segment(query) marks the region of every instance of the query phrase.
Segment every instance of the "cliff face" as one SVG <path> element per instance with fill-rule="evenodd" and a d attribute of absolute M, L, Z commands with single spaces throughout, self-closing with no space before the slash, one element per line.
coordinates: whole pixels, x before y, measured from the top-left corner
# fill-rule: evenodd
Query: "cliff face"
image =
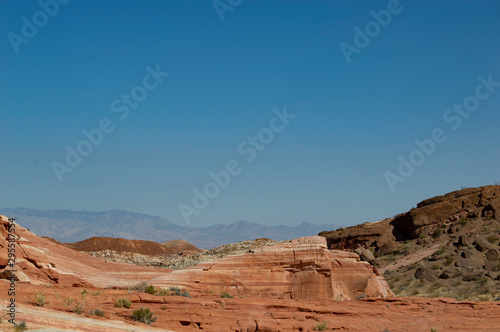
<path fill-rule="evenodd" d="M 337 250 L 328 250 L 325 238 L 317 236 L 301 238 L 266 247 L 255 249 L 247 254 L 230 256 L 217 260 L 200 264 L 183 270 L 178 270 L 151 280 L 152 284 L 161 287 L 175 286 L 201 291 L 226 292 L 234 296 L 255 297 L 269 297 L 289 299 L 326 299 L 330 298 L 349 299 L 362 295 L 387 297 L 393 295 L 386 282 L 370 264 L 361 261 L 356 254 Z"/>
<path fill-rule="evenodd" d="M 475 188 L 469 188 L 424 200 L 408 212 L 380 221 L 319 233 L 326 238 L 330 248 L 352 250 L 359 254 L 363 259 L 376 265 L 388 281 L 396 295 L 416 296 L 448 296 L 463 300 L 494 300 L 500 298 L 500 185 Z"/>
<path fill-rule="evenodd" d="M 318 235 L 326 237 L 331 248 L 350 249 L 355 249 L 360 246 L 369 247 L 374 247 L 376 251 L 381 250 L 384 255 L 388 251 L 395 250 L 395 241 L 405 241 L 431 235 L 440 227 L 451 225 L 460 221 L 473 221 L 477 219 L 488 220 L 495 220 L 500 213 L 500 185 L 469 188 L 424 200 L 416 205 L 417 207 L 395 217 L 372 223 L 366 223 L 351 227 L 322 232 Z"/>

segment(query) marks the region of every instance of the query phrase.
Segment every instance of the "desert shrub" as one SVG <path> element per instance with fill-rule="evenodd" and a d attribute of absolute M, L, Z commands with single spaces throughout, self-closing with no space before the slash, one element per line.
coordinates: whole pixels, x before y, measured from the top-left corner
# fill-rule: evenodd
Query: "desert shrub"
<path fill-rule="evenodd" d="M 102 294 L 100 293 L 102 292 L 98 291 L 92 294 L 94 296 L 98 296 Z"/>
<path fill-rule="evenodd" d="M 158 289 L 157 295 L 160 296 L 168 296 L 170 295 L 170 291 L 169 290 L 160 288 L 161 289 Z"/>
<path fill-rule="evenodd" d="M 440 268 L 439 265 L 435 264 L 434 263 L 431 267 L 432 270 L 438 270 Z"/>
<path fill-rule="evenodd" d="M 28 329 L 25 321 L 24 320 L 19 323 L 20 324 L 15 323 L 14 327 L 14 331 L 17 332 L 23 331 L 27 331 Z"/>
<path fill-rule="evenodd" d="M 104 311 L 103 311 L 99 309 L 94 309 L 90 310 L 90 315 L 96 315 L 94 316 L 104 317 L 105 314 Z"/>
<path fill-rule="evenodd" d="M 158 292 L 158 290 L 155 286 L 151 285 L 150 285 L 145 288 L 145 292 L 150 294 L 152 295 L 156 295 Z"/>
<path fill-rule="evenodd" d="M 190 298 L 192 297 L 189 293 L 188 291 L 182 291 L 180 294 L 180 296 Z"/>
<path fill-rule="evenodd" d="M 432 327 L 430 332 L 437 332 L 437 330 L 433 328 Z"/>
<path fill-rule="evenodd" d="M 459 220 L 459 224 L 463 226 L 467 224 L 468 220 L 464 218 L 462 218 Z"/>
<path fill-rule="evenodd" d="M 316 326 L 313 330 L 314 331 L 326 331 L 328 327 L 326 321 L 323 322 L 317 325 Z"/>
<path fill-rule="evenodd" d="M 436 255 L 442 255 L 444 252 L 445 254 L 445 252 L 447 248 L 446 246 L 442 246 L 437 252 L 436 250 Z"/>
<path fill-rule="evenodd" d="M 121 298 L 117 300 L 115 306 L 121 308 L 123 307 L 129 309 L 131 306 L 131 301 L 125 298 Z"/>
<path fill-rule="evenodd" d="M 432 235 L 433 238 L 436 239 L 442 234 L 442 228 L 439 228 L 435 229 L 435 230 Z"/>
<path fill-rule="evenodd" d="M 487 237 L 487 241 L 491 243 L 495 243 L 497 241 L 497 237 L 495 235 L 491 235 Z"/>
<path fill-rule="evenodd" d="M 67 307 L 68 307 L 73 304 L 74 300 L 70 298 L 64 298 L 63 300 L 63 304 Z"/>
<path fill-rule="evenodd" d="M 73 310 L 73 312 L 79 315 L 81 315 L 84 311 L 84 305 L 79 303 L 77 304 L 76 304 Z"/>
<path fill-rule="evenodd" d="M 176 287 L 170 287 L 169 290 L 171 294 L 171 295 L 175 295 L 180 296 L 191 298 L 191 296 L 188 291 L 182 291 L 180 288 Z"/>
<path fill-rule="evenodd" d="M 221 298 L 234 298 L 234 296 L 233 296 L 228 293 L 224 291 L 221 293 Z"/>
<path fill-rule="evenodd" d="M 180 288 L 176 287 L 169 287 L 169 291 L 170 291 L 172 295 L 177 295 L 179 296 L 181 291 Z"/>
<path fill-rule="evenodd" d="M 451 265 L 453 263 L 453 259 L 451 257 L 447 257 L 445 262 L 444 265 L 447 266 Z"/>
<path fill-rule="evenodd" d="M 157 317 L 153 317 L 154 313 L 148 308 L 142 308 L 141 306 L 141 308 L 134 311 L 132 317 L 135 320 L 146 324 L 150 324 L 152 322 L 156 321 Z"/>
<path fill-rule="evenodd" d="M 130 289 L 135 290 L 141 292 L 145 292 L 147 285 L 147 283 L 146 282 L 143 282 L 139 283 L 131 287 Z"/>
<path fill-rule="evenodd" d="M 44 297 L 43 293 L 39 292 L 36 295 L 36 304 L 41 307 L 45 304 L 45 295 Z"/>

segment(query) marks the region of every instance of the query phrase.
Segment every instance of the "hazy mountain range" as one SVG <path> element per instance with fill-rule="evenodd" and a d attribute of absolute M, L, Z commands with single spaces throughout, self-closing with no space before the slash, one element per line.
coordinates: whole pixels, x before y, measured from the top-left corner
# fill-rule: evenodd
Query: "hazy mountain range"
<path fill-rule="evenodd" d="M 320 231 L 332 230 L 339 227 L 332 225 L 321 225 L 305 222 L 294 227 L 282 225 L 276 226 L 267 226 L 246 221 L 240 221 L 227 225 L 219 224 L 207 227 L 180 226 L 161 217 L 124 211 L 115 210 L 100 212 L 60 210 L 39 210 L 27 208 L 6 208 L 0 210 L 0 214 L 15 218 L 19 224 L 39 236 L 47 236 L 66 243 L 79 241 L 97 236 L 131 239 L 148 240 L 161 242 L 178 239 L 183 239 L 201 248 L 208 249 L 224 244 L 259 238 L 270 238 L 276 240 L 287 240 L 304 236 L 317 235 Z"/>

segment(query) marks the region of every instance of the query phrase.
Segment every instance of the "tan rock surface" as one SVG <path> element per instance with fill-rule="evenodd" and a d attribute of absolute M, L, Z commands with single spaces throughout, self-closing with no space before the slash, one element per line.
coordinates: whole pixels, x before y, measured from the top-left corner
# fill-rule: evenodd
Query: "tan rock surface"
<path fill-rule="evenodd" d="M 316 236 L 296 239 L 270 246 L 254 249 L 249 254 L 228 256 L 219 260 L 204 263 L 182 270 L 178 270 L 151 280 L 150 283 L 162 287 L 174 286 L 201 291 L 213 291 L 217 293 L 224 291 L 234 296 L 271 297 L 289 299 L 327 299 L 337 298 L 352 299 L 359 295 L 378 296 L 386 297 L 393 295 L 386 282 L 371 265 L 365 262 L 361 262 L 356 254 L 338 250 L 328 250 L 325 237 Z"/>

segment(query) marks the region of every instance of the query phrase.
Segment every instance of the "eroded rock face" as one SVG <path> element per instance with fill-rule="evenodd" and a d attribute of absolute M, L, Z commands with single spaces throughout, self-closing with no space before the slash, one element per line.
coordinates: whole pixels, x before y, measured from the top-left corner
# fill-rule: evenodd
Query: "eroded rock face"
<path fill-rule="evenodd" d="M 29 282 L 33 284 L 58 284 L 68 286 L 93 286 L 100 287 L 119 286 L 124 287 L 145 281 L 171 271 L 167 269 L 157 269 L 126 264 L 106 262 L 102 260 L 73 250 L 44 238 L 39 237 L 22 227 L 16 224 L 16 244 L 15 248 L 17 277 L 22 276 L 22 281 Z M 8 218 L 0 215 L 0 273 L 7 267 L 7 250 Z"/>
<path fill-rule="evenodd" d="M 318 235 L 325 236 L 328 240 L 330 248 L 341 249 L 355 249 L 359 246 L 368 247 L 376 247 L 380 254 L 387 254 L 399 248 L 397 241 L 411 240 L 420 237 L 432 236 L 436 229 L 445 224 L 452 224 L 480 218 L 486 220 L 494 220 L 500 212 L 500 185 L 469 188 L 434 197 L 418 203 L 416 207 L 407 212 L 391 218 L 376 222 L 363 224 L 338 230 L 322 232 Z"/>
<path fill-rule="evenodd" d="M 352 299 L 363 294 L 370 296 L 393 296 L 385 281 L 369 263 L 361 262 L 357 254 L 338 250 L 328 250 L 325 237 L 316 236 L 302 238 L 252 250 L 248 254 L 229 256 L 215 261 L 207 262 L 182 270 L 175 271 L 151 280 L 150 283 L 160 287 L 174 286 L 201 291 L 208 291 L 219 293 L 224 291 L 234 296 L 255 297 L 268 297 L 290 299 L 330 299 L 335 298 Z"/>

